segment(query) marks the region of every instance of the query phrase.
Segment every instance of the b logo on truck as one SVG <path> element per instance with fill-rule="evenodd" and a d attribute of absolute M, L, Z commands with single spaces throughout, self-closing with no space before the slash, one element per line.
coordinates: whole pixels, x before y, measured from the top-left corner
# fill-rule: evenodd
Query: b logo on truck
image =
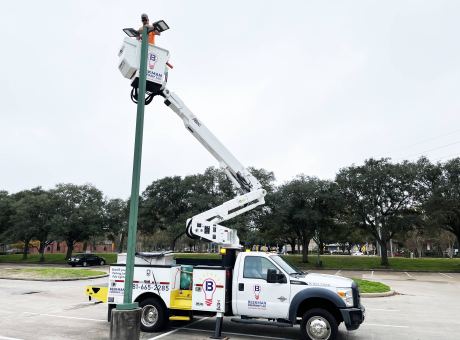
<path fill-rule="evenodd" d="M 256 284 L 253 286 L 253 290 L 255 297 L 256 300 L 259 300 L 261 289 L 260 285 Z"/>
<path fill-rule="evenodd" d="M 214 280 L 210 278 L 208 278 L 203 281 L 203 291 L 205 295 L 205 302 L 207 306 L 212 306 L 213 296 L 216 289 L 216 284 Z"/>
<path fill-rule="evenodd" d="M 148 62 L 149 69 L 153 69 L 154 68 L 156 63 L 158 59 L 156 55 L 152 53 L 149 53 Z"/>

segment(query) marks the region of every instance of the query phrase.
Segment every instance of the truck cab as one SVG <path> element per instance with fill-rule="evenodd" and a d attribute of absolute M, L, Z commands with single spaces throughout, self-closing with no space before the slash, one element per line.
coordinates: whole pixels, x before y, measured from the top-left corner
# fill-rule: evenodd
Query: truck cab
<path fill-rule="evenodd" d="M 343 321 L 348 330 L 357 329 L 364 319 L 364 308 L 360 302 L 359 291 L 356 284 L 350 279 L 338 276 L 303 272 L 286 262 L 280 255 L 261 252 L 241 252 L 236 259 L 233 273 L 232 292 L 232 306 L 233 314 L 241 316 L 241 319 L 232 319 L 232 321 L 247 323 L 260 323 L 260 319 L 275 320 L 261 323 L 272 323 L 278 326 L 301 324 L 302 339 L 335 339 L 338 326 Z"/>

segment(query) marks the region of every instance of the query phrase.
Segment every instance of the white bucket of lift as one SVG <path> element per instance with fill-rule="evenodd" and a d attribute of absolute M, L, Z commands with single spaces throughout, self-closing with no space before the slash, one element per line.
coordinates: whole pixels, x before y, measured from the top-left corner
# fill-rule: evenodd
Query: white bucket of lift
<path fill-rule="evenodd" d="M 124 77 L 130 79 L 137 77 L 137 72 L 139 68 L 140 61 L 141 41 L 132 38 L 126 37 L 123 42 L 118 54 L 120 58 L 118 68 Z M 166 64 L 169 59 L 169 51 L 154 45 L 149 44 L 147 63 L 147 82 L 150 82 L 162 85 L 166 82 L 166 75 L 165 75 L 167 68 Z"/>

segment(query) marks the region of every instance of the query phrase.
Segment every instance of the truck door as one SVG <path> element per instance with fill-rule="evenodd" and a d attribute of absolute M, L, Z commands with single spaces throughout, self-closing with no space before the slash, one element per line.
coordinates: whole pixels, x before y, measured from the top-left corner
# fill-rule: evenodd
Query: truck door
<path fill-rule="evenodd" d="M 279 318 L 287 318 L 289 309 L 290 291 L 289 279 L 275 264 L 265 257 L 259 256 L 248 256 L 244 257 L 244 264 L 240 268 L 238 274 L 237 292 L 236 295 L 237 314 L 242 315 L 256 317 Z M 274 269 L 279 273 L 284 275 L 283 283 L 267 283 L 267 273 L 268 269 Z"/>

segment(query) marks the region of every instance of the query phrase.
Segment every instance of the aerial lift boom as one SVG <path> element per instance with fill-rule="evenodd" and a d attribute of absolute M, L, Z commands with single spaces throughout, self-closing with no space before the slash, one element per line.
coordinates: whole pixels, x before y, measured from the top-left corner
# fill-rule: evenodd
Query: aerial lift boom
<path fill-rule="evenodd" d="M 165 98 L 164 103 L 176 113 L 182 120 L 187 130 L 218 160 L 219 164 L 239 192 L 238 196 L 216 207 L 189 218 L 186 223 L 186 233 L 189 237 L 204 239 L 227 248 L 237 249 L 241 248 L 236 230 L 228 228 L 219 224 L 265 203 L 264 198 L 266 192 L 260 183 L 230 152 L 214 135 L 191 111 L 176 94 L 171 92 L 166 88 L 167 76 L 167 68 L 169 57 L 169 51 L 150 44 L 148 53 L 149 67 L 147 74 L 147 92 L 148 104 L 154 95 L 159 95 Z M 119 53 L 120 58 L 119 69 L 125 77 L 133 80 L 132 85 L 135 89 L 138 84 L 138 78 L 140 43 L 126 37 Z M 132 91 L 132 99 L 137 100 L 136 95 Z"/>

